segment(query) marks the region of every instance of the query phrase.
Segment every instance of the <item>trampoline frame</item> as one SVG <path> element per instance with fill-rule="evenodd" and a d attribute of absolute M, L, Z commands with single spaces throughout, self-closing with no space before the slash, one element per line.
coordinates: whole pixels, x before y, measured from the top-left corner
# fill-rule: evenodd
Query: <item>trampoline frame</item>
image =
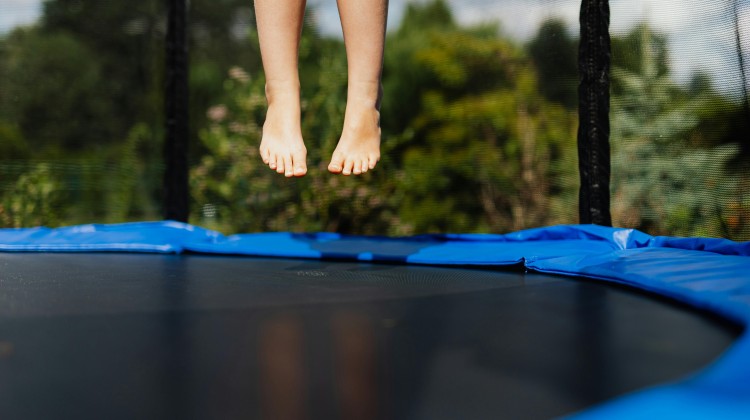
<path fill-rule="evenodd" d="M 187 36 L 188 13 L 187 0 L 169 0 L 168 5 L 165 112 L 167 124 L 165 147 L 164 212 L 166 221 L 109 225 L 85 225 L 62 228 L 0 229 L 0 251 L 11 252 L 49 251 L 70 252 L 135 252 L 223 254 L 304 258 L 332 258 L 358 261 L 414 264 L 499 266 L 520 264 L 531 271 L 572 276 L 625 285 L 680 301 L 742 325 L 745 329 L 742 335 L 718 361 L 687 379 L 641 391 L 574 415 L 578 418 L 632 418 L 678 416 L 682 418 L 747 418 L 750 414 L 750 278 L 750 243 L 738 243 L 721 239 L 654 237 L 635 230 L 611 228 L 609 205 L 609 68 L 610 64 L 609 5 L 608 0 L 581 0 L 581 23 L 578 151 L 581 182 L 579 213 L 583 225 L 554 226 L 501 235 L 427 235 L 405 238 L 379 238 L 320 233 L 314 234 L 270 233 L 227 236 L 183 223 L 188 218 L 188 59 Z M 407 253 L 399 251 L 397 245 L 420 243 L 419 252 Z M 745 107 L 750 117 L 750 107 L 745 94 Z"/>
<path fill-rule="evenodd" d="M 622 229 L 591 225 L 565 225 L 533 229 L 503 235 L 481 234 L 458 234 L 424 235 L 403 238 L 371 237 L 330 233 L 305 234 L 285 233 L 265 233 L 224 236 L 216 232 L 174 221 L 129 223 L 113 225 L 85 225 L 60 228 L 0 229 L 0 252 L 120 252 L 193 253 L 340 260 L 452 266 L 505 266 L 522 264 L 527 270 L 571 276 L 624 285 L 664 296 L 717 315 L 744 327 L 742 335 L 716 362 L 687 379 L 638 392 L 577 414 L 577 418 L 619 418 L 679 416 L 683 418 L 748 418 L 750 407 L 750 304 L 750 242 L 738 243 L 723 239 L 654 237 L 633 229 Z"/>

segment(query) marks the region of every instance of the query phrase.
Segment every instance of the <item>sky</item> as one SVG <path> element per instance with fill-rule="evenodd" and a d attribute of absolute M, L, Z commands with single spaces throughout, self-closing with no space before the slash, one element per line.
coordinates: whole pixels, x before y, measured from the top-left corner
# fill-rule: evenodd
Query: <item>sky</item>
<path fill-rule="evenodd" d="M 5 33 L 14 26 L 32 23 L 37 19 L 41 11 L 41 0 L 0 0 L 0 33 Z"/>
<path fill-rule="evenodd" d="M 610 0 L 611 16 L 611 30 L 614 35 L 627 33 L 634 25 L 645 21 L 668 37 L 674 77 L 678 82 L 686 82 L 696 70 L 702 70 L 713 76 L 715 83 L 721 88 L 731 85 L 722 75 L 721 68 L 738 65 L 734 40 L 734 33 L 731 25 L 718 25 L 731 10 L 726 5 L 731 2 L 712 0 Z M 580 0 L 447 0 L 459 22 L 466 24 L 494 21 L 499 23 L 503 33 L 524 42 L 534 35 L 540 23 L 551 17 L 557 17 L 568 23 L 573 33 L 578 31 L 578 19 Z M 15 26 L 33 23 L 38 17 L 41 10 L 41 0 L 0 0 L 0 33 L 6 32 Z M 342 36 L 335 0 L 308 0 L 308 4 L 315 8 L 316 13 L 308 18 L 315 19 L 323 33 L 335 36 Z M 750 0 L 739 0 L 742 37 L 746 60 L 746 68 L 750 73 Z M 394 28 L 399 25 L 406 4 L 414 1 L 419 2 L 425 0 L 390 0 L 388 27 Z"/>
<path fill-rule="evenodd" d="M 722 90 L 737 89 L 741 82 L 722 77 L 727 67 L 734 66 L 735 73 L 738 66 L 734 27 L 726 24 L 731 10 L 729 1 L 700 0 L 610 0 L 611 17 L 610 28 L 613 35 L 626 34 L 637 24 L 646 22 L 667 36 L 674 80 L 686 84 L 697 70 L 712 75 L 716 86 Z M 459 22 L 466 24 L 494 21 L 499 23 L 502 32 L 522 42 L 532 38 L 543 21 L 552 17 L 560 19 L 568 24 L 574 35 L 579 31 L 580 0 L 447 0 Z M 324 33 L 340 36 L 341 32 L 334 0 L 307 0 L 318 7 L 318 21 Z M 741 38 L 743 42 L 746 72 L 750 74 L 750 0 L 740 0 L 740 16 Z M 390 0 L 389 23 L 390 28 L 398 26 L 406 3 L 419 0 Z"/>

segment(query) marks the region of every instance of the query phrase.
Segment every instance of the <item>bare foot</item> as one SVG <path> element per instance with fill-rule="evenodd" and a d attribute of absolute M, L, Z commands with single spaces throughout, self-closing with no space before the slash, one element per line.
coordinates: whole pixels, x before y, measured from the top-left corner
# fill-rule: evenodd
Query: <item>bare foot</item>
<path fill-rule="evenodd" d="M 380 114 L 375 101 L 350 100 L 347 104 L 344 125 L 341 137 L 332 157 L 328 170 L 333 173 L 340 173 L 347 176 L 352 174 L 357 175 L 367 172 L 375 167 L 380 158 L 381 131 L 379 122 Z"/>
<path fill-rule="evenodd" d="M 267 84 L 266 95 L 268 102 L 268 108 L 262 132 L 262 140 L 260 146 L 260 155 L 265 163 L 273 170 L 288 177 L 301 177 L 307 173 L 306 156 L 307 152 L 304 143 L 301 132 L 299 85 L 295 83 L 273 85 Z"/>

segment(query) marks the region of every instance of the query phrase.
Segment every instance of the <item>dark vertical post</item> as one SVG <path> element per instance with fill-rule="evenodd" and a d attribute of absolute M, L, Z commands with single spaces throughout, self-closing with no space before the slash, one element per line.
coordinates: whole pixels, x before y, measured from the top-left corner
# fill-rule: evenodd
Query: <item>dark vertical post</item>
<path fill-rule="evenodd" d="M 610 183 L 609 108 L 609 75 L 611 52 L 609 29 L 609 7 L 608 0 L 582 0 L 580 17 L 581 37 L 579 49 L 579 128 L 578 137 L 579 167 L 581 182 L 579 201 L 580 223 L 591 223 L 607 226 L 611 226 L 609 181 Z"/>
<path fill-rule="evenodd" d="M 735 31 L 736 48 L 741 79 L 743 96 L 743 104 L 746 115 L 746 118 L 743 126 L 747 131 L 748 123 L 750 120 L 750 95 L 748 92 L 748 80 L 745 69 L 744 48 L 742 41 L 742 35 L 740 23 L 740 11 L 739 0 L 735 0 L 733 3 L 733 12 Z M 747 135 L 743 137 L 747 140 L 741 142 L 741 146 L 745 154 L 750 154 L 750 139 Z"/>
<path fill-rule="evenodd" d="M 168 25 L 166 39 L 166 89 L 165 94 L 166 136 L 164 150 L 165 165 L 163 205 L 165 219 L 187 222 L 189 211 L 188 172 L 188 124 L 189 120 L 188 109 L 188 64 L 187 21 L 188 17 L 187 0 L 168 0 Z"/>

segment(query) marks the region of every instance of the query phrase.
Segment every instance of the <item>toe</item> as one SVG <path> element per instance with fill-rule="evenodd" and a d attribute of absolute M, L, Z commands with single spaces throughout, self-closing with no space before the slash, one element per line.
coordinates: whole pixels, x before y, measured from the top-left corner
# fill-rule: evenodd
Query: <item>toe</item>
<path fill-rule="evenodd" d="M 284 157 L 284 166 L 285 170 L 284 173 L 286 177 L 290 177 L 294 176 L 294 169 L 292 161 L 292 156 L 293 155 L 289 154 L 285 156 Z"/>
<path fill-rule="evenodd" d="M 370 156 L 368 160 L 368 165 L 369 169 L 374 169 L 379 159 L 377 158 L 379 157 L 372 155 L 374 156 Z"/>
<path fill-rule="evenodd" d="M 351 175 L 353 168 L 354 162 L 350 159 L 347 158 L 344 163 L 342 171 L 343 176 L 344 175 Z"/>
<path fill-rule="evenodd" d="M 268 166 L 273 170 L 275 170 L 277 166 L 277 159 L 276 155 L 270 155 L 269 160 Z"/>
<path fill-rule="evenodd" d="M 263 147 L 264 148 L 260 148 L 260 155 L 262 159 L 262 160 L 265 164 L 269 164 L 270 158 L 269 156 L 270 154 L 267 148 Z"/>
<path fill-rule="evenodd" d="M 341 173 L 344 167 L 344 157 L 338 153 L 334 152 L 331 162 L 328 167 L 328 170 L 333 173 Z"/>
<path fill-rule="evenodd" d="M 355 160 L 353 164 L 353 174 L 358 175 L 362 173 L 362 167 L 361 160 L 357 159 L 359 160 Z"/>
<path fill-rule="evenodd" d="M 306 162 L 306 152 L 301 151 L 292 154 L 292 162 L 294 170 L 294 176 L 301 176 L 305 175 L 307 171 Z"/>
<path fill-rule="evenodd" d="M 276 167 L 276 172 L 280 174 L 284 173 L 285 169 L 283 156 L 277 156 Z"/>
<path fill-rule="evenodd" d="M 365 159 L 361 161 L 361 169 L 362 173 L 366 173 L 369 169 L 369 166 L 368 159 Z"/>

